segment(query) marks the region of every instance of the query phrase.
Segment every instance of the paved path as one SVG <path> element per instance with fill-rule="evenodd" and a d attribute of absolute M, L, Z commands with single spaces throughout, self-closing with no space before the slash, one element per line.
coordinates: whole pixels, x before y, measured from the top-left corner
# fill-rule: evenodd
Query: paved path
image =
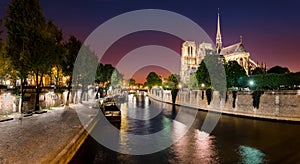
<path fill-rule="evenodd" d="M 58 155 L 68 144 L 80 131 L 83 127 L 74 108 L 74 104 L 73 106 L 64 108 L 55 108 L 50 110 L 46 113 L 40 114 L 34 114 L 31 116 L 20 119 L 15 119 L 11 121 L 0 122 L 0 163 L 40 163 L 43 161 L 50 161 Z M 94 115 L 95 115 L 95 108 L 92 113 L 90 112 L 88 116 Z M 89 118 L 85 118 L 88 120 Z"/>

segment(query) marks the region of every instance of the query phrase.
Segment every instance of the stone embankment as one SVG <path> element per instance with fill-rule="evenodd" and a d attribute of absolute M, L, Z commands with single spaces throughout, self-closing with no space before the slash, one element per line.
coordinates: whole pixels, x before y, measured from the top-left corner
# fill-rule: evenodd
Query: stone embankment
<path fill-rule="evenodd" d="M 235 92 L 229 91 L 222 97 L 218 91 L 214 91 L 210 94 L 205 91 L 199 90 L 193 90 L 183 89 L 178 92 L 176 99 L 175 104 L 199 109 L 209 111 L 221 112 L 224 114 L 264 119 L 280 120 L 285 121 L 300 121 L 300 90 L 268 91 L 249 91 L 245 92 L 239 91 Z M 148 95 L 150 97 L 157 100 L 168 103 L 172 103 L 171 91 L 167 90 L 163 90 L 159 88 L 155 88 L 157 89 L 152 89 Z M 212 102 L 208 103 L 209 95 L 211 95 L 211 101 Z"/>

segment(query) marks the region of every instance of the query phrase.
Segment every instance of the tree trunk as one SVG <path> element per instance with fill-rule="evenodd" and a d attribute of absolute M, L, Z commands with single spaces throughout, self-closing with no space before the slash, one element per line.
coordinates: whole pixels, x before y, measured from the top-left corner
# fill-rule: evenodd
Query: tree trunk
<path fill-rule="evenodd" d="M 82 87 L 82 91 L 80 97 L 80 101 L 78 102 L 82 103 L 83 95 L 84 95 L 85 85 L 83 83 Z"/>
<path fill-rule="evenodd" d="M 36 94 L 35 109 L 33 110 L 37 111 L 40 110 L 39 101 L 39 96 L 41 88 L 41 86 L 43 79 L 42 81 L 43 75 L 44 74 L 41 75 L 40 80 L 39 82 L 38 77 L 38 72 L 36 75 Z"/>
<path fill-rule="evenodd" d="M 23 103 L 23 101 L 25 93 L 25 86 L 26 78 L 22 79 L 21 78 L 21 83 L 20 87 L 22 88 L 20 88 L 21 92 L 20 95 L 19 108 L 19 112 L 22 113 Z"/>
<path fill-rule="evenodd" d="M 68 92 L 66 102 L 66 104 L 64 105 L 69 106 L 69 99 L 71 90 L 72 80 L 71 81 L 72 77 L 73 76 L 70 76 L 70 80 L 68 86 Z"/>
<path fill-rule="evenodd" d="M 39 110 L 39 86 L 38 73 L 36 75 L 36 94 L 35 109 L 34 108 L 35 111 Z"/>
<path fill-rule="evenodd" d="M 56 86 L 57 86 L 61 85 L 59 83 L 59 68 L 60 67 L 56 66 L 57 70 L 57 73 L 55 77 L 56 79 Z"/>

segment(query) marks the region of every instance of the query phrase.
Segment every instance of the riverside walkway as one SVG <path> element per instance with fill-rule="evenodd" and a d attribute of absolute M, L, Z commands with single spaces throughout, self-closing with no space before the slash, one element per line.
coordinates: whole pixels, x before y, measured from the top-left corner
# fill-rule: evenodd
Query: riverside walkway
<path fill-rule="evenodd" d="M 69 107 L 52 108 L 45 113 L 41 114 L 34 114 L 28 117 L 16 118 L 10 121 L 0 122 L 0 163 L 65 163 L 70 160 L 88 135 L 84 127 L 87 129 L 92 129 L 93 124 L 95 124 L 96 117 L 98 109 L 92 108 L 86 108 L 85 105 L 77 104 Z M 86 118 L 78 118 L 77 112 L 85 112 Z M 82 119 L 86 119 L 86 124 L 83 126 L 80 120 Z"/>

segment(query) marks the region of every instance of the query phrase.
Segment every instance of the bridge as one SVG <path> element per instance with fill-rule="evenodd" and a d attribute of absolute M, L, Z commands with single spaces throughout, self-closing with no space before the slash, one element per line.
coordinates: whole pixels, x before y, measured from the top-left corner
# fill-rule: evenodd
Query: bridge
<path fill-rule="evenodd" d="M 134 94 L 140 92 L 146 92 L 147 94 L 148 90 L 149 89 L 141 88 L 137 88 L 133 89 L 132 87 L 132 89 L 128 88 L 124 88 L 120 91 L 124 92 L 133 93 Z"/>

